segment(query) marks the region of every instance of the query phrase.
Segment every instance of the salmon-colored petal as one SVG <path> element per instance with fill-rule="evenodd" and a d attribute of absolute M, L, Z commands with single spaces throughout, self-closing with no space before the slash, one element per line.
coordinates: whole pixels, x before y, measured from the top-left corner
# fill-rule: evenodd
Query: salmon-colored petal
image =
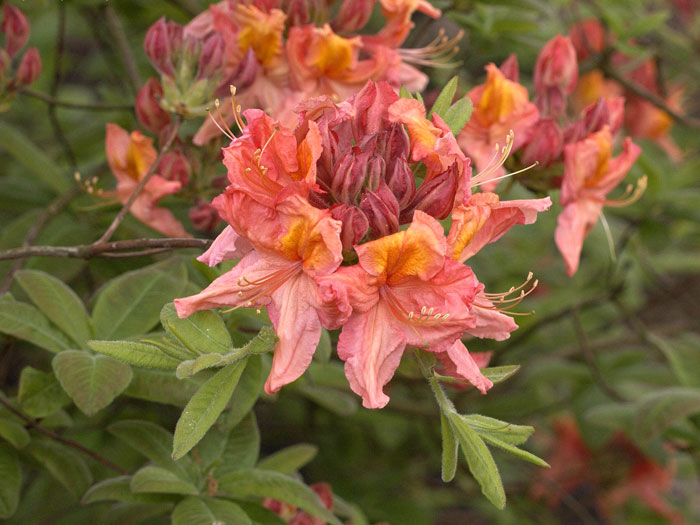
<path fill-rule="evenodd" d="M 311 278 L 303 273 L 299 273 L 278 289 L 267 309 L 279 340 L 275 347 L 271 370 L 265 385 L 265 391 L 270 394 L 275 392 L 285 385 L 299 378 L 309 366 L 321 335 L 321 324 L 315 308 L 316 302 L 316 285 Z"/>
<path fill-rule="evenodd" d="M 383 408 L 390 399 L 383 391 L 383 387 L 392 377 L 399 364 L 406 343 L 404 333 L 393 321 L 391 312 L 381 302 L 365 313 L 353 313 L 343 327 L 338 344 L 338 355 L 345 363 L 345 374 L 353 391 L 362 397 L 364 408 Z"/>
<path fill-rule="evenodd" d="M 484 395 L 494 384 L 480 372 L 479 366 L 460 339 L 458 339 L 447 349 L 446 354 L 450 361 L 454 364 L 457 375 L 473 385 Z"/>
<path fill-rule="evenodd" d="M 495 309 L 493 303 L 485 296 L 482 290 L 475 297 L 472 313 L 476 320 L 475 326 L 466 330 L 467 333 L 475 337 L 492 339 L 497 341 L 501 341 L 510 338 L 510 333 L 519 328 L 513 318 Z"/>
<path fill-rule="evenodd" d="M 227 226 L 217 237 L 212 244 L 197 260 L 210 266 L 214 266 L 224 260 L 233 260 L 241 257 L 253 249 L 249 241 L 237 234 L 231 226 Z"/>
<path fill-rule="evenodd" d="M 602 209 L 602 203 L 591 200 L 580 200 L 567 205 L 559 216 L 557 228 L 555 232 L 555 242 L 565 261 L 568 275 L 572 276 L 577 270 L 584 239 L 597 221 Z"/>

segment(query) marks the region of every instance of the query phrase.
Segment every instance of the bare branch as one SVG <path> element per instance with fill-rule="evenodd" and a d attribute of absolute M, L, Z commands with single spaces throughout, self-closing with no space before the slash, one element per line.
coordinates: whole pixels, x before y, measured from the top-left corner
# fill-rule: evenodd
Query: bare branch
<path fill-rule="evenodd" d="M 91 103 L 82 103 L 60 100 L 48 94 L 33 90 L 29 88 L 23 88 L 20 93 L 36 99 L 41 100 L 51 105 L 68 109 L 95 111 L 121 111 L 128 110 L 133 111 L 133 105 L 129 104 L 113 104 Z"/>

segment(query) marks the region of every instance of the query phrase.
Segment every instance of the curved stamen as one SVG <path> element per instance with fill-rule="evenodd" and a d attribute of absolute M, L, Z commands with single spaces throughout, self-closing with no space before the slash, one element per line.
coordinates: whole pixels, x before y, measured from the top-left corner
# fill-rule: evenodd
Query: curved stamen
<path fill-rule="evenodd" d="M 421 48 L 416 48 L 410 49 L 402 48 L 397 50 L 402 60 L 408 63 L 437 68 L 450 68 L 459 65 L 459 63 L 449 61 L 460 51 L 456 44 L 462 39 L 464 32 L 460 30 L 454 37 L 449 38 L 445 35 L 445 31 L 441 28 L 436 38 L 425 46 Z"/>
<path fill-rule="evenodd" d="M 471 179 L 470 185 L 474 187 L 493 180 L 491 177 L 496 171 L 502 167 L 509 155 L 512 149 L 514 140 L 514 133 L 511 129 L 506 137 L 505 145 L 502 149 L 498 143 L 495 145 L 495 154 L 484 169 Z"/>
<path fill-rule="evenodd" d="M 519 312 L 511 312 L 510 310 L 520 304 L 524 298 L 531 294 L 538 285 L 538 280 L 532 281 L 533 275 L 531 271 L 527 278 L 522 284 L 517 287 L 511 287 L 508 291 L 500 293 L 483 293 L 483 298 L 487 300 L 490 304 L 481 304 L 476 301 L 473 302 L 472 305 L 485 310 L 497 311 L 505 314 L 514 316 L 531 315 L 532 312 L 525 313 Z M 524 289 L 532 280 L 531 286 L 526 292 Z M 516 297 L 510 297 L 512 294 L 519 292 Z"/>
<path fill-rule="evenodd" d="M 607 206 L 617 207 L 621 207 L 629 205 L 637 201 L 644 193 L 647 187 L 647 176 L 643 175 L 637 182 L 636 186 L 629 184 L 622 196 L 617 199 L 609 200 L 604 200 L 603 204 Z"/>
<path fill-rule="evenodd" d="M 234 140 L 235 138 L 232 133 L 225 121 L 219 109 L 219 100 L 216 98 L 215 103 L 216 110 L 224 125 L 223 128 L 217 121 L 217 120 L 213 115 L 209 108 L 206 109 L 208 115 L 211 119 L 215 125 L 221 132 L 224 135 L 231 140 Z"/>
<path fill-rule="evenodd" d="M 233 111 L 234 116 L 234 120 L 239 129 L 242 133 L 245 126 L 242 119 L 241 114 L 241 105 L 236 104 L 235 97 L 236 91 L 236 87 L 230 84 L 231 99 L 231 103 Z"/>
<path fill-rule="evenodd" d="M 223 311 L 224 313 L 232 311 L 242 307 L 256 307 L 259 314 L 260 309 L 268 305 L 271 301 L 271 295 L 280 287 L 301 271 L 301 261 L 297 261 L 282 269 L 256 279 L 250 280 L 244 274 L 239 278 L 237 284 L 240 289 L 236 293 L 241 303 Z"/>

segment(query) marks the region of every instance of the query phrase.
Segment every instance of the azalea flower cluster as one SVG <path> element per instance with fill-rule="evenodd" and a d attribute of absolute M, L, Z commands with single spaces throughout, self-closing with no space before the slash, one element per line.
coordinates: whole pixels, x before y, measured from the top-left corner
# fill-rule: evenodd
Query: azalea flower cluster
<path fill-rule="evenodd" d="M 37 48 L 31 47 L 22 54 L 20 52 L 25 46 L 29 38 L 30 30 L 29 22 L 21 10 L 5 1 L 2 10 L 2 20 L 0 24 L 0 31 L 4 36 L 4 46 L 0 47 L 0 112 L 7 111 L 11 102 L 19 90 L 32 84 L 39 76 L 42 70 L 42 62 Z M 13 61 L 19 61 L 13 68 Z"/>
<path fill-rule="evenodd" d="M 551 468 L 540 472 L 540 479 L 533 483 L 531 491 L 534 498 L 545 499 L 549 507 L 558 508 L 562 502 L 562 493 L 576 496 L 578 501 L 593 512 L 608 521 L 614 519 L 615 510 L 621 508 L 630 500 L 637 499 L 668 523 L 676 525 L 684 523 L 684 517 L 664 499 L 663 495 L 671 490 L 676 468 L 673 464 L 663 465 L 646 455 L 623 434 L 616 434 L 597 450 L 592 450 L 584 441 L 576 422 L 571 418 L 564 418 L 557 421 L 554 426 L 555 434 L 547 460 Z M 551 491 L 552 486 L 560 487 L 563 491 Z"/>
<path fill-rule="evenodd" d="M 499 67 L 493 64 L 486 65 L 487 75 L 485 83 L 472 89 L 468 94 L 474 104 L 474 113 L 459 136 L 459 144 L 481 170 L 491 163 L 505 141 L 505 153 L 518 152 L 508 166 L 518 173 L 525 167 L 532 168 L 520 180 L 533 190 L 542 192 L 561 187 L 560 201 L 563 208 L 555 235 L 555 241 L 563 256 L 569 276 L 576 272 L 584 239 L 598 220 L 604 206 L 623 206 L 635 201 L 645 189 L 646 179 L 641 178 L 636 189 L 630 186 L 621 198 L 612 201 L 606 197 L 624 178 L 640 153 L 640 149 L 628 138 L 624 138 L 621 155 L 612 157 L 615 140 L 623 121 L 624 101 L 622 97 L 598 98 L 577 112 L 570 100 L 578 84 L 578 65 L 576 51 L 571 38 L 558 35 L 547 43 L 538 55 L 534 75 L 535 98 L 531 103 L 526 87 L 520 84 L 517 60 L 514 54 Z M 485 186 L 494 189 L 505 170 L 501 168 Z M 514 137 L 508 135 L 508 130 L 514 130 Z"/>
<path fill-rule="evenodd" d="M 481 372 L 461 340 L 466 335 L 503 340 L 517 327 L 507 310 L 521 301 L 531 280 L 502 294 L 488 294 L 465 261 L 489 243 L 498 240 L 512 225 L 532 223 L 551 203 L 549 198 L 503 202 L 493 193 L 471 191 L 500 168 L 499 162 L 473 177 L 469 158 L 462 153 L 450 128 L 437 113 L 428 120 L 424 106 L 417 100 L 398 97 L 391 84 L 369 82 L 353 97 L 339 104 L 327 95 L 309 100 L 298 106 L 298 125 L 292 129 L 255 108 L 234 115 L 241 132 L 223 151 L 229 186 L 211 203 L 228 225 L 199 260 L 213 266 L 224 260 L 241 258 L 235 267 L 198 294 L 174 301 L 180 318 L 199 310 L 222 307 L 266 309 L 279 337 L 265 389 L 269 394 L 300 377 L 309 365 L 323 329 L 341 329 L 337 353 L 345 363 L 345 373 L 352 389 L 362 397 L 365 408 L 382 408 L 389 400 L 382 387 L 391 379 L 407 346 L 419 347 L 434 353 L 450 372 L 485 392 L 493 385 Z M 451 224 L 447 236 L 439 220 L 450 216 Z"/>
<path fill-rule="evenodd" d="M 227 94 L 229 84 L 238 86 L 238 102 L 245 108 L 260 108 L 292 128 L 296 122 L 295 108 L 298 103 L 318 95 L 328 95 L 342 101 L 359 91 L 368 80 L 385 80 L 397 89 L 403 85 L 412 91 L 422 91 L 429 79 L 412 65 L 441 65 L 456 52 L 455 43 L 461 36 L 449 39 L 441 35 L 425 49 L 399 49 L 412 28 L 411 17 L 416 10 L 436 19 L 441 13 L 426 1 L 379 0 L 386 23 L 380 31 L 371 35 L 358 34 L 368 21 L 375 4 L 374 0 L 342 0 L 331 18 L 332 2 L 312 2 L 292 0 L 224 0 L 211 6 L 184 26 L 161 19 L 150 28 L 145 38 L 145 52 L 160 75 L 160 82 L 154 78 L 144 88 L 141 98 L 143 114 L 158 114 L 159 108 L 189 116 L 201 114 L 214 98 Z M 200 146 L 221 133 L 208 119 L 193 139 Z M 223 117 L 229 125 L 233 123 L 233 110 L 227 106 L 222 108 Z"/>

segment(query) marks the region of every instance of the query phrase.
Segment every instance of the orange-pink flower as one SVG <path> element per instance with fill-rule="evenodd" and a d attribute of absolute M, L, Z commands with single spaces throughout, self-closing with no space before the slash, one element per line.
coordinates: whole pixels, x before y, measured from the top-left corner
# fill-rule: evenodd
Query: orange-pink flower
<path fill-rule="evenodd" d="M 605 196 L 621 182 L 640 154 L 641 149 L 627 137 L 623 144 L 623 153 L 612 159 L 612 136 L 607 126 L 582 141 L 567 145 L 564 150 L 565 168 L 560 199 L 561 204 L 564 208 L 558 219 L 558 224 L 555 234 L 555 241 L 565 261 L 568 274 L 573 275 L 578 267 L 583 241 L 597 221 L 604 205 L 611 206 L 624 206 L 636 200 L 644 189 L 646 178 L 641 179 L 636 191 L 618 200 L 608 200 Z"/>
<path fill-rule="evenodd" d="M 125 203 L 148 171 L 157 156 L 152 139 L 145 136 L 139 131 L 128 132 L 117 125 L 111 123 L 106 125 L 106 154 L 109 165 L 117 180 L 117 188 L 113 194 L 120 202 Z M 140 221 L 163 234 L 170 237 L 190 237 L 181 224 L 168 209 L 157 207 L 158 201 L 167 195 L 175 193 L 181 189 L 180 181 L 169 181 L 154 173 L 150 178 L 131 206 L 130 211 Z"/>

